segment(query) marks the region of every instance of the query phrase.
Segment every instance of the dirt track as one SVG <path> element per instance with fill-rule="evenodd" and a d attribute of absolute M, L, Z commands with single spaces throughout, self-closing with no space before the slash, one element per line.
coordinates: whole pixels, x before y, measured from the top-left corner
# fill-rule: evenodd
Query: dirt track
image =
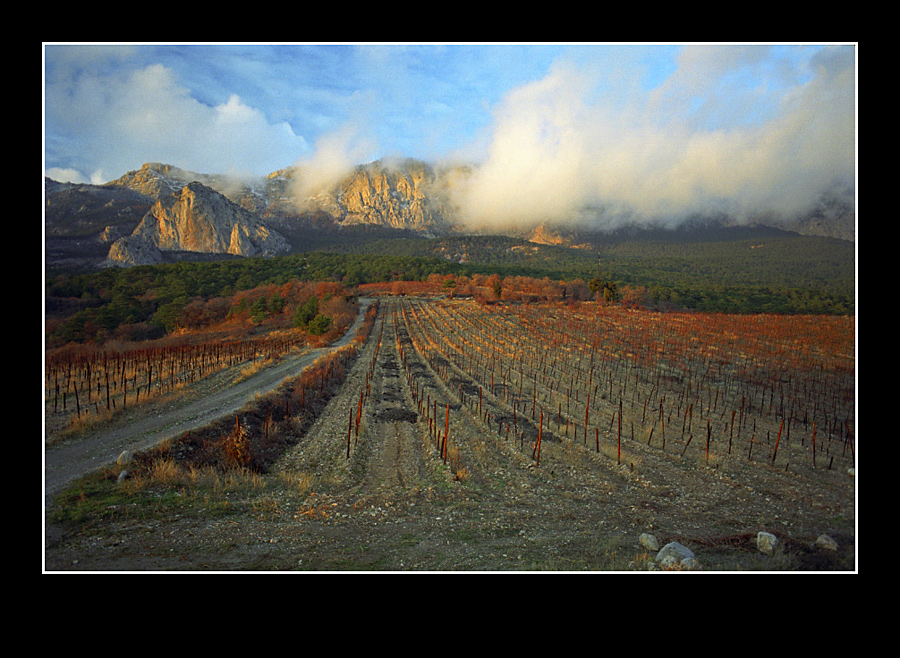
<path fill-rule="evenodd" d="M 807 568 L 845 568 L 854 561 L 852 528 L 829 526 L 834 517 L 853 518 L 853 481 L 835 473 L 827 488 L 771 468 L 757 467 L 725 473 L 632 444 L 629 461 L 623 464 L 544 429 L 540 454 L 534 452 L 538 424 L 514 413 L 502 400 L 482 390 L 462 371 L 415 346 L 409 335 L 410 325 L 399 300 L 384 299 L 377 323 L 342 387 L 313 426 L 279 462 L 271 475 L 304 473 L 315 481 L 314 491 L 300 496 L 283 491 L 265 496 L 273 512 L 262 519 L 256 511 L 226 520 L 188 516 L 138 531 L 132 522 L 108 529 L 103 537 L 55 537 L 47 553 L 48 568 L 120 570 L 192 569 L 441 570 L 603 569 L 622 565 L 645 552 L 636 542 L 641 531 L 655 533 L 661 542 L 677 539 L 693 547 L 707 569 L 723 564 L 759 569 L 761 557 L 747 546 L 747 537 L 762 529 L 773 530 L 802 552 Z M 838 536 L 843 546 L 840 556 L 813 554 L 805 548 L 822 531 Z M 441 447 L 445 429 L 450 429 L 446 454 Z M 358 430 L 354 426 L 364 391 Z M 106 449 L 114 459 L 120 446 Z"/>
<path fill-rule="evenodd" d="M 232 371 L 219 373 L 204 380 L 174 403 L 147 403 L 134 414 L 129 414 L 126 422 L 114 422 L 84 440 L 45 448 L 44 481 L 45 499 L 52 496 L 76 479 L 96 469 L 115 462 L 124 449 L 133 452 L 147 449 L 165 439 L 197 427 L 201 427 L 244 406 L 260 395 L 275 389 L 285 380 L 296 375 L 327 351 L 346 345 L 353 337 L 371 301 L 367 299 L 361 302 L 357 319 L 344 337 L 328 348 L 303 349 L 284 356 L 278 362 L 235 384 L 229 382 L 236 374 Z"/>

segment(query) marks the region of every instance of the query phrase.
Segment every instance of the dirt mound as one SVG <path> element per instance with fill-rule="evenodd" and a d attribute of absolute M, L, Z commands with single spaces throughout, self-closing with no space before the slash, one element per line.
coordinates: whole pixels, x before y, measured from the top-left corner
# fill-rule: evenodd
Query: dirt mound
<path fill-rule="evenodd" d="M 384 409 L 375 413 L 375 418 L 380 421 L 385 422 L 401 422 L 416 423 L 419 417 L 418 413 L 405 409 Z"/>

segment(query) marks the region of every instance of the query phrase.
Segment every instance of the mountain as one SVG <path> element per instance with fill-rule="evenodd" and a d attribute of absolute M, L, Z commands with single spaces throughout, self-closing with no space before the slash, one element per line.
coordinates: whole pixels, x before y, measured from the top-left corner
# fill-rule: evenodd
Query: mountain
<path fill-rule="evenodd" d="M 286 238 L 262 223 L 256 215 L 199 182 L 190 182 L 179 191 L 160 196 L 130 235 L 117 239 L 110 248 L 108 259 L 111 263 L 125 265 L 156 264 L 163 262 L 162 252 L 189 252 L 209 254 L 229 254 L 235 256 L 271 256 L 291 251 Z"/>
<path fill-rule="evenodd" d="M 461 234 L 450 193 L 464 169 L 442 169 L 414 159 L 365 163 L 331 184 L 315 186 L 301 171 L 290 167 L 256 180 L 241 180 L 224 175 L 200 174 L 161 163 L 148 163 L 105 185 L 74 185 L 45 179 L 45 255 L 47 267 L 129 266 L 138 264 L 270 255 L 330 248 L 393 237 L 441 237 Z M 853 208 L 833 197 L 805 217 L 791 230 L 855 240 Z M 594 251 L 610 237 L 606 232 L 543 225 L 512 236 L 538 244 L 579 248 Z M 727 219 L 714 224 L 727 225 Z"/>
<path fill-rule="evenodd" d="M 153 199 L 131 190 L 102 186 L 59 183 L 50 179 L 45 179 L 44 194 L 44 250 L 45 266 L 49 268 L 76 270 L 92 269 L 103 263 L 114 240 L 128 234 L 133 230 L 152 205 Z"/>

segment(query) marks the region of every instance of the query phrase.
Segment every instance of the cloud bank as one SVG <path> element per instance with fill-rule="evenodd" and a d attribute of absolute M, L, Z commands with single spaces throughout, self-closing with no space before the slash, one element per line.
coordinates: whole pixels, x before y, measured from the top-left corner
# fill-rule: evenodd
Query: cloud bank
<path fill-rule="evenodd" d="M 633 89 L 620 96 L 621 89 L 601 85 L 596 72 L 563 63 L 553 68 L 544 78 L 510 91 L 494 111 L 491 132 L 483 161 L 456 199 L 471 226 L 522 226 L 570 220 L 586 207 L 602 208 L 609 223 L 620 219 L 676 222 L 690 216 L 726 213 L 739 219 L 765 213 L 774 218 L 789 217 L 810 207 L 834 181 L 853 181 L 855 173 L 855 69 L 853 49 L 843 48 L 822 51 L 802 71 L 782 60 L 779 69 L 763 74 L 758 69 L 774 65 L 761 48 L 742 49 L 700 47 L 684 49 L 675 72 L 661 85 L 636 97 Z M 760 81 L 755 88 L 746 86 L 751 76 Z"/>
<path fill-rule="evenodd" d="M 349 121 L 333 132 L 325 134 L 316 142 L 314 150 L 310 155 L 299 160 L 293 166 L 294 172 L 293 185 L 290 191 L 299 209 L 303 210 L 307 208 L 309 200 L 321 193 L 328 192 L 357 166 L 371 159 L 376 151 L 375 141 L 366 135 L 355 121 Z"/>
<path fill-rule="evenodd" d="M 739 219 L 760 214 L 787 217 L 808 207 L 833 183 L 856 181 L 856 47 L 718 46 L 657 47 L 611 46 L 423 46 L 375 47 L 55 47 L 48 50 L 45 78 L 45 159 L 56 179 L 103 182 L 153 160 L 204 173 L 262 175 L 294 164 L 298 172 L 295 196 L 302 200 L 333 184 L 354 167 L 377 158 L 417 156 L 439 165 L 442 159 L 474 165 L 468 178 L 456 180 L 452 188 L 461 219 L 474 227 L 526 226 L 587 218 L 613 224 L 624 219 L 676 222 L 688 216 L 727 213 Z"/>
<path fill-rule="evenodd" d="M 93 182 L 106 180 L 138 167 L 145 162 L 157 161 L 204 173 L 244 175 L 264 170 L 271 171 L 309 151 L 305 138 L 295 133 L 287 122 L 269 122 L 261 111 L 246 104 L 234 93 L 223 103 L 211 105 L 201 102 L 186 88 L 179 84 L 172 69 L 158 64 L 124 72 L 106 71 L 102 65 L 94 63 L 90 66 L 74 57 L 70 60 L 60 59 L 45 82 L 45 112 L 47 124 L 53 126 L 53 133 L 45 135 L 45 156 L 48 161 L 65 162 L 72 160 L 71 165 L 54 168 L 54 173 L 71 178 L 89 179 Z M 87 162 L 94 168 L 89 173 L 82 170 Z M 94 53 L 94 58 L 102 58 L 104 54 Z M 69 154 L 81 154 L 77 160 Z"/>

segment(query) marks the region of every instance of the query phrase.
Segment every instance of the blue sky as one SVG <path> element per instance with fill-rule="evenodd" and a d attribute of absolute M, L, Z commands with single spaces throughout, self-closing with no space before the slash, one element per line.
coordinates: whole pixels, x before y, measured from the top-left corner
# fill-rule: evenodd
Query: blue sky
<path fill-rule="evenodd" d="M 44 44 L 44 174 L 58 180 L 104 183 L 153 160 L 200 172 L 260 176 L 294 164 L 327 178 L 360 163 L 394 156 L 476 163 L 479 169 L 458 200 L 478 222 L 505 215 L 524 220 L 574 212 L 587 204 L 599 204 L 639 215 L 670 215 L 718 208 L 738 213 L 803 205 L 834 180 L 854 180 L 856 168 L 856 46 L 852 44 L 238 44 Z"/>

